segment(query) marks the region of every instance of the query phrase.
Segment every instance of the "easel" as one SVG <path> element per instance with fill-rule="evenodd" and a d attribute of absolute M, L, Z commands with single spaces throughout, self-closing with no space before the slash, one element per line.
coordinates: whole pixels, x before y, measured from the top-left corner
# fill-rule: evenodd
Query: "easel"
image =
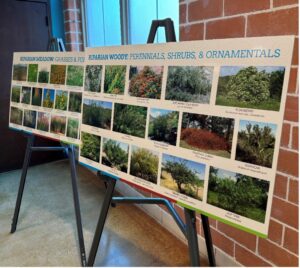
<path fill-rule="evenodd" d="M 77 231 L 78 235 L 80 252 L 81 262 L 81 266 L 86 266 L 86 256 L 84 242 L 82 227 L 80 208 L 78 192 L 77 185 L 77 178 L 76 169 L 75 154 L 74 145 L 70 144 L 54 147 L 55 146 L 50 147 L 42 146 L 44 147 L 34 146 L 35 135 L 31 133 L 24 134 L 27 138 L 27 145 L 22 170 L 21 178 L 18 191 L 14 214 L 12 221 L 11 229 L 11 233 L 14 233 L 16 231 L 20 209 L 26 180 L 27 172 L 30 162 L 32 152 L 58 151 L 62 151 L 66 154 L 69 159 L 70 166 L 74 205 L 76 217 Z M 48 50 L 54 50 L 57 48 L 58 51 L 64 51 L 64 46 L 62 42 L 57 38 L 53 38 L 49 40 Z"/>
<path fill-rule="evenodd" d="M 188 243 L 191 266 L 200 266 L 200 262 L 196 224 L 196 216 L 195 211 L 185 208 L 184 209 L 186 224 L 185 224 L 176 211 L 169 200 L 162 198 L 146 198 L 124 197 L 113 197 L 113 194 L 117 180 L 110 177 L 106 177 L 106 185 L 107 187 L 100 214 L 94 236 L 88 260 L 88 266 L 93 266 L 104 227 L 110 204 L 113 206 L 118 203 L 141 204 L 160 204 L 165 205 L 178 226 L 187 239 Z M 153 43 L 158 27 L 165 27 L 166 42 L 175 42 L 176 38 L 172 19 L 167 19 L 163 20 L 153 20 L 148 38 L 147 43 Z M 216 266 L 216 265 L 208 217 L 202 214 L 201 217 L 204 233 L 210 266 Z M 98 172 L 98 176 L 102 174 Z"/>

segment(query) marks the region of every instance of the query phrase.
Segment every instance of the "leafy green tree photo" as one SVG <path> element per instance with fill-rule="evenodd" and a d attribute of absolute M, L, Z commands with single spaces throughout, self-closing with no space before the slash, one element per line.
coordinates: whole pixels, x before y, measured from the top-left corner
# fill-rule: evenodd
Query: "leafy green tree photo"
<path fill-rule="evenodd" d="M 14 86 L 13 84 L 11 92 L 11 100 L 12 102 L 16 102 L 18 103 L 20 102 L 21 90 L 21 86 Z"/>
<path fill-rule="evenodd" d="M 124 93 L 125 84 L 126 66 L 124 65 L 112 65 L 110 66 L 105 66 L 105 72 L 104 89 L 104 93 L 115 94 L 123 95 Z"/>
<path fill-rule="evenodd" d="M 43 105 L 42 104 L 42 88 L 38 88 L 34 87 L 36 88 L 32 88 L 32 105 L 39 106 Z"/>
<path fill-rule="evenodd" d="M 38 74 L 38 82 L 41 83 L 48 83 L 49 81 L 49 72 L 47 68 L 48 67 L 41 67 L 41 68 Z"/>
<path fill-rule="evenodd" d="M 75 86 L 82 87 L 83 85 L 83 79 L 84 67 L 82 66 L 69 65 L 67 68 L 67 80 L 66 84 L 69 86 Z"/>
<path fill-rule="evenodd" d="M 73 118 L 69 117 L 68 119 L 67 126 L 67 132 L 66 136 L 72 138 L 77 139 L 78 137 L 79 121 L 77 118 Z"/>
<path fill-rule="evenodd" d="M 86 66 L 85 77 L 85 81 L 84 90 L 87 91 L 96 92 L 100 92 L 101 90 L 101 84 L 102 70 L 102 66 L 100 65 L 88 65 Z"/>
<path fill-rule="evenodd" d="M 82 143 L 80 153 L 81 156 L 83 157 L 99 163 L 100 153 L 100 149 L 101 137 L 99 136 L 84 132 L 81 132 L 81 139 Z"/>
<path fill-rule="evenodd" d="M 54 105 L 54 100 L 55 90 L 51 89 L 48 89 L 44 88 L 43 97 L 43 107 L 49 108 L 53 109 Z"/>
<path fill-rule="evenodd" d="M 65 111 L 67 110 L 68 100 L 68 91 L 58 90 L 56 90 L 55 101 L 55 109 L 63 110 Z"/>
<path fill-rule="evenodd" d="M 27 64 L 14 64 L 13 67 L 13 80 L 18 81 L 26 81 L 27 75 Z"/>
<path fill-rule="evenodd" d="M 81 111 L 82 97 L 82 93 L 80 92 L 70 92 L 69 97 L 69 105 L 68 110 L 71 112 L 75 112 L 80 113 Z"/>
<path fill-rule="evenodd" d="M 21 98 L 21 103 L 28 104 L 30 104 L 31 96 L 31 88 L 29 87 L 22 87 Z"/>
<path fill-rule="evenodd" d="M 15 107 L 11 107 L 10 112 L 10 122 L 14 124 L 22 125 L 23 115 L 23 110 Z"/>
<path fill-rule="evenodd" d="M 38 64 L 29 64 L 28 67 L 28 82 L 37 82 L 38 70 Z"/>

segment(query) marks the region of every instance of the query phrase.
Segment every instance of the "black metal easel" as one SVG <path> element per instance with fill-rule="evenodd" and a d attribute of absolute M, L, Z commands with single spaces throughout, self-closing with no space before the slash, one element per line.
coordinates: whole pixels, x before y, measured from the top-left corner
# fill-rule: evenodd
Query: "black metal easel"
<path fill-rule="evenodd" d="M 82 227 L 80 208 L 79 198 L 77 186 L 76 162 L 75 157 L 75 150 L 73 144 L 68 144 L 60 146 L 54 147 L 50 147 L 42 146 L 44 147 L 34 146 L 35 135 L 30 133 L 26 133 L 25 135 L 27 138 L 27 145 L 22 170 L 18 193 L 15 208 L 14 215 L 12 221 L 11 229 L 11 233 L 14 233 L 16 231 L 20 209 L 26 180 L 27 172 L 30 162 L 32 152 L 58 151 L 64 151 L 69 159 L 71 171 L 71 176 L 73 195 L 74 205 L 76 217 L 77 230 L 79 242 L 81 263 L 82 266 L 86 266 L 86 256 L 84 242 Z M 64 51 L 64 46 L 59 43 L 59 40 L 55 39 L 51 39 L 48 48 L 53 49 L 57 48 L 58 51 Z"/>
<path fill-rule="evenodd" d="M 106 176 L 106 185 L 107 187 L 100 214 L 94 236 L 88 260 L 88 266 L 93 266 L 103 231 L 109 208 L 110 204 L 114 205 L 117 203 L 151 204 L 161 204 L 166 206 L 178 226 L 187 239 L 188 243 L 191 266 L 200 266 L 200 262 L 196 224 L 196 216 L 195 211 L 185 208 L 184 209 L 186 224 L 185 224 L 176 211 L 169 200 L 162 198 L 147 198 L 125 197 L 113 197 L 113 193 L 116 185 L 116 180 Z M 173 22 L 170 18 L 163 20 L 153 20 L 147 42 L 153 44 L 158 27 L 165 27 L 166 42 L 176 42 L 176 39 Z M 215 258 L 210 230 L 209 221 L 207 216 L 201 215 L 202 222 L 208 255 L 210 266 L 216 266 Z M 102 173 L 98 172 L 98 176 Z"/>

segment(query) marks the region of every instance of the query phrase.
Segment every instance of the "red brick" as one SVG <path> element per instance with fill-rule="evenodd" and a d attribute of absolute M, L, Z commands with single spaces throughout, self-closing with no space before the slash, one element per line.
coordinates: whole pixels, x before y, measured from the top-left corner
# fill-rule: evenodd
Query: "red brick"
<path fill-rule="evenodd" d="M 213 244 L 231 256 L 233 256 L 234 245 L 233 241 L 229 239 L 219 232 L 211 228 L 211 232 Z M 201 232 L 203 233 L 203 229 Z"/>
<path fill-rule="evenodd" d="M 290 179 L 289 184 L 289 190 L 288 199 L 289 201 L 294 203 L 298 205 L 299 193 L 299 189 L 298 180 Z"/>
<path fill-rule="evenodd" d="M 291 130 L 290 124 L 286 123 L 284 123 L 282 129 L 281 142 L 281 146 L 288 147 L 290 139 L 290 128 Z"/>
<path fill-rule="evenodd" d="M 293 127 L 292 134 L 292 148 L 296 150 L 298 150 L 298 143 L 299 139 L 298 126 L 294 126 L 296 127 Z"/>
<path fill-rule="evenodd" d="M 235 17 L 237 18 L 224 19 L 208 22 L 206 26 L 206 39 L 229 38 L 240 37 L 244 37 L 245 31 L 245 18 L 243 17 Z"/>
<path fill-rule="evenodd" d="M 187 15 L 186 12 L 187 5 L 185 4 L 183 4 L 179 6 L 179 14 L 180 24 L 185 23 L 186 23 L 187 16 L 185 15 Z"/>
<path fill-rule="evenodd" d="M 79 17 L 79 12 L 75 11 L 67 11 L 65 12 L 64 13 L 64 20 L 67 21 L 76 21 L 80 16 Z"/>
<path fill-rule="evenodd" d="M 273 220 L 270 220 L 269 227 L 268 235 L 268 239 L 269 239 L 278 244 L 281 244 L 282 240 L 283 225 Z"/>
<path fill-rule="evenodd" d="M 260 258 L 255 254 L 236 244 L 235 247 L 235 257 L 238 262 L 247 267 L 253 267 L 251 266 L 260 267 L 264 267 L 271 266 L 271 265 Z"/>
<path fill-rule="evenodd" d="M 65 25 L 65 31 L 68 32 L 73 32 L 77 31 L 79 24 L 75 22 L 76 23 L 72 22 L 66 22 Z"/>
<path fill-rule="evenodd" d="M 274 190 L 274 195 L 281 198 L 285 199 L 287 195 L 287 186 L 288 178 L 284 176 L 277 174 L 276 174 Z"/>
<path fill-rule="evenodd" d="M 294 255 L 290 254 L 289 252 L 265 239 L 259 239 L 258 250 L 259 254 L 265 258 L 266 259 L 270 261 L 277 266 L 297 266 L 298 268 L 298 258 Z"/>
<path fill-rule="evenodd" d="M 263 13 L 259 14 L 249 15 L 248 18 L 247 36 L 259 36 L 282 35 L 298 35 L 298 8 L 291 8 L 289 9 L 279 10 L 271 12 Z"/>
<path fill-rule="evenodd" d="M 223 0 L 200 0 L 190 3 L 188 7 L 189 21 L 202 20 L 210 18 L 213 18 L 222 16 L 223 2 Z"/>
<path fill-rule="evenodd" d="M 298 177 L 298 153 L 289 151 L 282 149 L 280 149 L 279 152 L 278 163 L 277 170 L 282 172 L 285 173 Z"/>
<path fill-rule="evenodd" d="M 290 73 L 290 75 L 288 87 L 288 92 L 291 93 L 295 93 L 297 90 L 297 82 L 298 68 L 291 68 Z"/>
<path fill-rule="evenodd" d="M 65 45 L 67 46 L 66 47 L 67 51 L 79 51 L 78 47 L 80 46 L 78 44 L 70 43 Z"/>
<path fill-rule="evenodd" d="M 180 40 L 182 41 L 199 40 L 203 40 L 204 36 L 204 24 L 202 23 L 197 24 L 189 25 L 184 27 L 180 27 Z"/>
<path fill-rule="evenodd" d="M 275 7 L 287 5 L 290 5 L 298 3 L 298 0 L 273 0 L 273 6 Z"/>
<path fill-rule="evenodd" d="M 287 96 L 286 102 L 285 109 L 284 119 L 290 121 L 298 122 L 299 121 L 298 112 L 298 97 L 294 96 Z"/>
<path fill-rule="evenodd" d="M 231 15 L 245 13 L 261 10 L 268 9 L 270 8 L 270 1 L 268 0 L 258 0 L 260 1 L 246 0 L 241 1 L 239 0 L 224 0 L 224 12 L 226 16 Z"/>
<path fill-rule="evenodd" d="M 291 229 L 287 227 L 285 229 L 284 239 L 284 243 L 283 246 L 287 249 L 296 254 L 298 254 L 298 242 L 299 234 L 298 232 Z"/>
<path fill-rule="evenodd" d="M 298 52 L 299 48 L 299 42 L 298 38 L 295 38 L 294 45 L 293 54 L 292 61 L 292 65 L 298 65 L 299 51 Z"/>
<path fill-rule="evenodd" d="M 66 42 L 67 43 L 76 43 L 77 41 L 77 34 L 75 33 L 67 33 L 65 34 Z"/>

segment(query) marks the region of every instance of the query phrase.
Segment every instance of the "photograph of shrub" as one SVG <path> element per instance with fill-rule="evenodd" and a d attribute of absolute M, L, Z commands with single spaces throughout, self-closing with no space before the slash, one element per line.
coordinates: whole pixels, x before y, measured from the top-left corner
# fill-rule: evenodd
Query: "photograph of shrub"
<path fill-rule="evenodd" d="M 27 75 L 27 64 L 14 64 L 13 67 L 13 80 L 20 81 L 26 81 Z"/>
<path fill-rule="evenodd" d="M 168 73 L 166 89 L 166 100 L 173 100 L 186 102 L 203 103 L 209 103 L 211 91 L 213 74 L 213 67 L 193 66 L 168 66 Z"/>
<path fill-rule="evenodd" d="M 24 110 L 24 117 L 23 124 L 25 127 L 34 128 L 36 127 L 36 116 L 37 112 L 32 110 Z"/>
<path fill-rule="evenodd" d="M 102 160 L 102 164 L 121 171 L 127 173 L 128 167 L 128 161 L 129 145 L 125 143 L 117 141 L 112 139 L 105 138 L 103 139 Z"/>
<path fill-rule="evenodd" d="M 125 84 L 126 66 L 120 65 L 116 65 L 112 66 L 105 66 L 105 72 L 104 89 L 104 93 L 114 94 L 118 94 L 123 95 L 124 93 Z"/>
<path fill-rule="evenodd" d="M 49 113 L 39 112 L 38 111 L 37 124 L 37 129 L 40 130 L 44 131 L 49 132 L 50 119 L 50 115 Z"/>
<path fill-rule="evenodd" d="M 40 67 L 40 69 L 38 75 L 38 82 L 41 83 L 48 83 L 49 81 L 49 71 L 47 67 Z"/>
<path fill-rule="evenodd" d="M 66 84 L 70 86 L 75 86 L 82 87 L 83 85 L 83 78 L 84 68 L 83 66 L 79 66 L 69 65 L 67 68 L 67 80 Z"/>
<path fill-rule="evenodd" d="M 273 124 L 256 122 L 244 120 L 240 120 L 236 152 L 236 160 L 253 164 L 267 167 L 271 168 L 272 166 L 275 142 L 275 138 L 277 126 Z"/>
<path fill-rule="evenodd" d="M 63 110 L 65 111 L 67 110 L 68 100 L 68 91 L 58 90 L 56 90 L 55 99 L 55 109 Z"/>
<path fill-rule="evenodd" d="M 145 107 L 130 105 L 115 103 L 114 108 L 114 116 L 113 131 L 119 132 L 121 133 L 130 135 L 143 138 L 145 137 L 146 122 L 147 116 L 147 108 Z"/>
<path fill-rule="evenodd" d="M 207 203 L 220 208 L 237 214 L 259 222 L 264 223 L 265 219 L 266 209 L 268 200 L 269 182 L 255 178 L 221 169 L 210 167 L 208 188 Z"/>
<path fill-rule="evenodd" d="M 23 115 L 23 110 L 15 107 L 11 107 L 10 116 L 10 122 L 14 124 L 22 125 Z"/>
<path fill-rule="evenodd" d="M 111 102 L 92 100 L 88 99 L 84 99 L 83 106 L 82 122 L 85 124 L 92 126 L 106 129 L 110 130 L 111 128 L 112 105 L 112 103 Z"/>
<path fill-rule="evenodd" d="M 20 102 L 21 90 L 21 86 L 14 86 L 13 84 L 11 91 L 11 100 L 12 102 L 16 102 L 18 103 Z"/>
<path fill-rule="evenodd" d="M 22 87 L 21 98 L 21 103 L 28 104 L 30 104 L 31 94 L 31 88 L 29 87 Z"/>
<path fill-rule="evenodd" d="M 76 92 L 70 92 L 69 99 L 69 106 L 68 110 L 72 112 L 76 112 L 80 113 L 81 111 L 82 97 L 82 93 Z"/>
<path fill-rule="evenodd" d="M 66 65 L 51 65 L 50 82 L 52 84 L 58 84 L 63 85 L 65 84 L 66 72 Z"/>
<path fill-rule="evenodd" d="M 85 132 L 81 132 L 81 139 L 82 143 L 80 152 L 80 156 L 81 156 L 96 162 L 99 162 L 100 154 L 100 147 L 101 137 L 96 135 L 90 134 Z"/>
<path fill-rule="evenodd" d="M 42 100 L 42 88 L 32 88 L 32 105 L 39 106 L 41 106 Z"/>
<path fill-rule="evenodd" d="M 28 67 L 28 76 L 27 81 L 30 82 L 37 82 L 38 70 L 38 64 L 29 64 Z"/>
<path fill-rule="evenodd" d="M 164 142 L 172 145 L 176 145 L 177 134 L 178 128 L 178 124 L 179 112 L 175 111 L 161 109 L 151 108 L 150 111 L 150 116 L 148 132 L 148 139 Z"/>
<path fill-rule="evenodd" d="M 51 115 L 51 119 L 50 130 L 52 133 L 65 135 L 66 123 L 66 116 L 63 116 Z"/>
<path fill-rule="evenodd" d="M 234 119 L 213 116 L 203 115 L 188 113 L 183 113 L 182 123 L 182 127 L 180 141 L 180 146 L 184 148 L 200 151 L 206 153 L 228 158 L 230 158 L 232 142 L 233 131 L 234 125 Z"/>
<path fill-rule="evenodd" d="M 203 197 L 204 184 L 205 166 L 204 164 L 199 163 L 185 159 L 165 154 L 163 154 L 162 161 L 161 175 L 161 179 L 160 184 L 161 186 L 180 193 L 202 201 Z"/>
<path fill-rule="evenodd" d="M 87 65 L 86 68 L 85 75 L 85 79 L 84 90 L 87 91 L 96 92 L 100 92 L 101 90 L 101 84 L 102 70 L 102 66 L 100 65 Z"/>
<path fill-rule="evenodd" d="M 66 136 L 70 137 L 71 138 L 77 139 L 78 137 L 79 121 L 78 119 L 74 118 L 68 118 L 67 128 L 67 132 Z"/>
<path fill-rule="evenodd" d="M 160 99 L 161 93 L 162 76 L 163 72 L 163 66 L 130 66 L 129 79 L 130 79 L 129 90 L 129 95 L 131 96 L 145 98 Z"/>
<path fill-rule="evenodd" d="M 221 67 L 217 92 L 216 105 L 229 106 L 245 108 L 252 108 L 257 109 L 279 111 L 285 70 L 285 67 L 257 67 L 251 66 L 247 67 L 237 66 L 225 66 Z"/>
<path fill-rule="evenodd" d="M 157 183 L 158 170 L 158 166 L 159 160 L 158 153 L 144 148 L 142 148 L 132 145 L 130 168 L 130 174 L 132 175 L 153 183 Z"/>
<path fill-rule="evenodd" d="M 44 88 L 43 97 L 43 107 L 49 108 L 53 108 L 54 106 L 54 100 L 55 90 L 51 89 L 48 89 Z"/>

